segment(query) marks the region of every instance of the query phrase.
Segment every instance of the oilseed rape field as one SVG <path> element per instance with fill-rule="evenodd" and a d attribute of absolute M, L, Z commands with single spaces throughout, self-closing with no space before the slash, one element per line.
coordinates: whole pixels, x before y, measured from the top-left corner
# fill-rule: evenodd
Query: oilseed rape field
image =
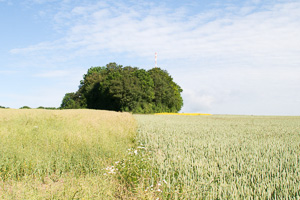
<path fill-rule="evenodd" d="M 157 115 L 141 115 L 109 111 L 89 110 L 38 110 L 34 109 L 26 110 L 0 109 L 0 199 L 153 199 L 157 200 L 162 199 L 300 199 L 300 117 L 209 115 L 184 114 L 180 115 L 161 114 Z"/>

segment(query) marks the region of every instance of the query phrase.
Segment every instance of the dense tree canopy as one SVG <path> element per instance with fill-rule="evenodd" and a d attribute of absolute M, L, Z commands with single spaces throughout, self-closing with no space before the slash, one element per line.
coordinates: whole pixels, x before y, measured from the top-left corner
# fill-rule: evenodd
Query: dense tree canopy
<path fill-rule="evenodd" d="M 178 112 L 184 104 L 181 95 L 182 89 L 176 84 L 166 70 L 163 70 L 159 68 L 154 68 L 148 71 L 134 67 L 128 66 L 124 67 L 115 63 L 110 63 L 103 67 L 91 67 L 83 77 L 80 83 L 78 91 L 74 93 L 66 93 L 62 101 L 61 108 L 66 109 L 86 108 L 122 111 L 127 111 L 137 113 L 173 112 Z"/>

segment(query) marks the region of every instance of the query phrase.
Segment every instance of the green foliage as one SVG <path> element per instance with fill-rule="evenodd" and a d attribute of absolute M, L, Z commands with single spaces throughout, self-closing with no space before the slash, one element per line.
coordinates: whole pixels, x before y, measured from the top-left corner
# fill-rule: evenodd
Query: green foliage
<path fill-rule="evenodd" d="M 168 73 L 168 72 L 159 68 L 155 68 L 148 71 L 134 67 L 128 66 L 124 67 L 115 63 L 110 63 L 103 67 L 91 67 L 83 77 L 83 80 L 80 81 L 79 90 L 75 93 L 67 93 L 63 99 L 61 106 L 61 108 L 65 109 L 84 108 L 99 109 L 131 112 L 136 113 L 174 112 L 178 112 L 184 104 L 181 95 L 182 89 L 176 84 Z"/>
<path fill-rule="evenodd" d="M 150 152 L 144 147 L 141 142 L 140 145 L 133 148 L 128 149 L 128 154 L 125 158 L 120 161 L 116 162 L 114 167 L 117 171 L 116 175 L 120 182 L 124 187 L 123 191 L 125 191 L 130 194 L 128 197 L 133 196 L 131 197 L 135 197 L 129 199 L 158 199 L 162 196 L 159 190 L 161 185 L 160 177 L 158 177 L 159 172 L 155 165 L 153 164 L 153 160 L 149 159 L 151 156 Z"/>
<path fill-rule="evenodd" d="M 46 107 L 40 106 L 36 109 L 42 109 L 51 110 L 55 110 L 59 108 L 54 107 Z"/>
<path fill-rule="evenodd" d="M 81 104 L 81 100 L 78 93 L 66 93 L 62 101 L 61 107 L 65 109 L 77 109 L 82 107 Z"/>
<path fill-rule="evenodd" d="M 24 107 L 20 107 L 20 109 L 32 109 L 28 106 L 22 106 Z"/>
<path fill-rule="evenodd" d="M 180 86 L 175 83 L 172 78 L 168 73 L 168 72 L 159 68 L 154 68 L 150 70 L 149 71 L 149 72 L 154 82 L 154 87 L 155 97 L 154 101 L 156 106 L 155 108 L 155 112 L 176 112 L 180 110 L 183 105 L 183 100 L 180 94 L 183 91 Z"/>

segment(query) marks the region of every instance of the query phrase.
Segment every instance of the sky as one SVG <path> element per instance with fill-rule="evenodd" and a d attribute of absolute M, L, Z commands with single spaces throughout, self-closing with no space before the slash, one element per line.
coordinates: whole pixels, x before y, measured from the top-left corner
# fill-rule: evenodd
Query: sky
<path fill-rule="evenodd" d="M 150 1 L 142 0 L 88 0 L 0 0 L 0 106 L 19 108 L 26 105 L 35 108 L 40 106 L 51 107 L 59 107 L 65 94 L 77 91 L 81 79 L 91 66 L 104 66 L 111 62 L 126 66 L 132 66 L 148 70 L 155 66 L 155 52 L 157 52 L 157 67 L 167 70 L 177 84 L 181 86 L 184 105 L 181 112 L 193 112 L 219 114 L 258 115 L 300 115 L 300 0 L 294 0 L 154 0 Z"/>

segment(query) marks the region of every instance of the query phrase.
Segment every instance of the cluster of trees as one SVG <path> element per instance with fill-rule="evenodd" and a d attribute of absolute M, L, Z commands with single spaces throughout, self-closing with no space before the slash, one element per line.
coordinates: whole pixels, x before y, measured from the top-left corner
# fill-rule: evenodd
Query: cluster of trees
<path fill-rule="evenodd" d="M 52 110 L 56 110 L 60 108 L 52 107 L 46 107 L 40 106 L 36 109 L 41 109 Z"/>
<path fill-rule="evenodd" d="M 181 96 L 182 88 L 176 84 L 166 70 L 163 70 L 159 68 L 154 68 L 147 71 L 136 67 L 118 65 L 115 63 L 110 63 L 103 67 L 91 67 L 80 82 L 79 88 L 77 92 L 69 93 L 65 94 L 61 106 L 62 109 L 73 109 L 82 108 L 99 109 L 119 111 L 127 111 L 135 113 L 145 113 L 168 112 L 177 112 L 183 107 L 183 100 Z"/>

